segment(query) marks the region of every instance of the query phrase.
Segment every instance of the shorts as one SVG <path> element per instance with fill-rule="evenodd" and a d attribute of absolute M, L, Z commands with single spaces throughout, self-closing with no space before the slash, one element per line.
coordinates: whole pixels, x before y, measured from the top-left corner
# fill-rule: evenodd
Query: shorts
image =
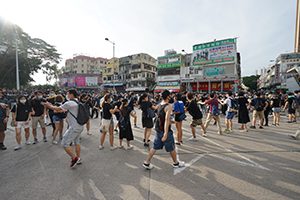
<path fill-rule="evenodd" d="M 264 111 L 258 111 L 254 110 L 253 113 L 253 117 L 255 120 L 258 116 L 259 118 L 260 119 L 264 119 Z"/>
<path fill-rule="evenodd" d="M 163 149 L 163 146 L 165 146 L 165 150 L 168 152 L 170 152 L 174 150 L 175 148 L 173 133 L 173 131 L 169 131 L 167 137 L 166 141 L 161 141 L 162 137 L 163 139 L 164 133 L 163 131 L 160 132 L 156 132 L 156 136 L 153 144 L 153 149 L 158 150 Z"/>
<path fill-rule="evenodd" d="M 114 125 L 114 123 L 113 119 L 111 119 L 110 124 L 110 125 Z"/>
<path fill-rule="evenodd" d="M 38 116 L 34 117 L 36 116 L 32 117 L 32 129 L 37 129 L 37 124 L 39 123 L 41 127 L 41 128 L 45 128 L 45 123 L 43 118 L 42 120 L 40 116 Z"/>
<path fill-rule="evenodd" d="M 233 112 L 227 111 L 226 115 L 226 119 L 233 119 L 233 118 L 236 114 L 236 112 Z"/>
<path fill-rule="evenodd" d="M 203 123 L 202 124 L 202 119 L 193 119 L 191 123 L 190 122 L 190 126 L 195 127 L 198 125 L 202 125 Z"/>
<path fill-rule="evenodd" d="M 26 126 L 25 122 L 27 121 L 17 121 L 17 126 L 14 128 L 22 128 L 26 129 L 30 128 L 30 124 L 29 122 Z"/>
<path fill-rule="evenodd" d="M 83 127 L 78 128 L 74 129 L 75 128 L 70 127 L 65 133 L 63 136 L 63 138 L 61 144 L 62 147 L 66 147 L 70 146 L 71 142 L 75 143 L 73 144 L 75 145 L 79 145 L 80 143 L 81 132 L 83 131 Z"/>
<path fill-rule="evenodd" d="M 180 116 L 184 113 L 178 113 L 180 114 L 175 114 L 175 121 L 178 122 L 182 121 L 184 120 L 180 120 Z"/>
<path fill-rule="evenodd" d="M 7 130 L 7 123 L 1 122 L 0 123 L 0 131 L 3 132 Z"/>
<path fill-rule="evenodd" d="M 279 113 L 280 113 L 280 107 L 273 107 L 272 109 L 273 113 L 276 113 L 274 114 Z"/>
<path fill-rule="evenodd" d="M 297 110 L 295 110 L 290 107 L 288 109 L 288 114 L 295 114 L 295 111 Z"/>
<path fill-rule="evenodd" d="M 53 123 L 59 123 L 64 121 L 64 119 L 62 119 L 55 115 L 53 115 Z"/>

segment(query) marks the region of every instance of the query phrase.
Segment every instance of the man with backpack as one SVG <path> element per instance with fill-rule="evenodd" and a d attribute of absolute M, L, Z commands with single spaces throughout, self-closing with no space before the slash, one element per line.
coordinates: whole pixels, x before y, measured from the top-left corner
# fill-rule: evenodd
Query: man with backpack
<path fill-rule="evenodd" d="M 78 164 L 81 164 L 80 151 L 81 153 L 80 141 L 81 133 L 83 130 L 83 126 L 89 119 L 89 112 L 84 105 L 85 104 L 80 103 L 77 98 L 78 94 L 76 90 L 74 89 L 69 89 L 66 98 L 70 101 L 65 102 L 62 106 L 58 107 L 54 106 L 49 102 L 45 103 L 42 104 L 47 107 L 49 107 L 48 108 L 58 112 L 63 112 L 68 111 L 68 120 L 69 128 L 64 135 L 62 140 L 61 145 L 69 156 L 72 158 L 70 167 L 72 168 Z M 74 141 L 76 156 L 75 154 L 72 147 L 70 145 L 72 141 Z"/>
<path fill-rule="evenodd" d="M 230 91 L 228 91 L 227 98 L 224 102 L 224 103 L 221 102 L 222 105 L 227 105 L 227 110 L 225 120 L 226 130 L 225 128 L 224 132 L 227 133 L 233 132 L 232 124 L 232 120 L 233 118 L 236 114 L 238 110 L 238 101 L 232 97 L 232 92 Z"/>
<path fill-rule="evenodd" d="M 219 132 L 218 130 L 218 134 L 221 135 L 222 135 L 221 125 L 220 122 L 220 117 L 219 119 L 220 112 L 218 106 L 219 101 L 216 97 L 215 99 L 215 93 L 211 93 L 210 95 L 210 99 L 204 102 L 205 103 L 199 102 L 202 105 L 206 104 L 209 105 L 209 112 L 207 116 L 205 125 L 204 126 L 206 131 L 209 124 L 213 117 L 216 120 Z"/>
<path fill-rule="evenodd" d="M 259 92 L 257 92 L 255 96 L 257 97 L 255 98 L 250 102 L 253 107 L 254 105 L 253 116 L 253 125 L 249 127 L 253 129 L 257 128 L 255 126 L 256 122 L 256 118 L 259 117 L 259 128 L 262 129 L 263 129 L 263 124 L 264 116 L 264 112 L 266 109 L 268 105 L 268 102 L 263 98 L 261 98 L 261 93 Z"/>
<path fill-rule="evenodd" d="M 288 98 L 285 104 L 284 105 L 283 111 L 285 111 L 286 108 L 288 108 L 289 121 L 286 123 L 291 123 L 296 122 L 296 115 L 295 113 L 298 105 L 299 108 L 299 103 L 297 106 L 297 100 L 294 96 L 293 93 L 289 93 L 288 96 Z M 293 117 L 294 119 L 292 122 Z"/>

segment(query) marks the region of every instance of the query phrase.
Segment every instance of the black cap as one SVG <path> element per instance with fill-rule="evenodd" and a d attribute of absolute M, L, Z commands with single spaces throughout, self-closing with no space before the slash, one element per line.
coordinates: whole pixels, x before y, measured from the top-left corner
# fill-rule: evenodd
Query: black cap
<path fill-rule="evenodd" d="M 165 89 L 161 94 L 162 98 L 165 99 L 170 95 L 170 92 L 169 91 Z"/>

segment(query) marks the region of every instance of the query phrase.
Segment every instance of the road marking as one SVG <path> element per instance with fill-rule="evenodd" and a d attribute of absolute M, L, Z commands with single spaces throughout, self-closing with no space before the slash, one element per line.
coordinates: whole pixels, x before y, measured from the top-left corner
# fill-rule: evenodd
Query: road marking
<path fill-rule="evenodd" d="M 216 157 L 227 160 L 241 164 L 253 167 L 256 167 L 265 170 L 271 171 L 271 170 L 267 168 L 262 166 L 246 157 L 232 151 L 232 150 L 225 147 L 209 139 L 198 134 L 195 134 L 199 137 L 219 147 L 224 149 L 229 152 L 230 152 L 239 157 L 249 162 L 249 163 L 233 159 L 233 158 L 228 157 L 214 154 L 206 153 L 198 156 L 187 163 L 186 163 L 184 167 L 180 168 L 174 169 L 174 175 L 175 175 L 183 171 L 197 161 L 206 155 L 208 155 Z M 190 130 L 183 128 L 181 129 L 185 131 L 185 132 L 192 133 Z M 176 152 L 178 160 L 179 160 L 179 158 L 177 149 L 176 147 Z"/>

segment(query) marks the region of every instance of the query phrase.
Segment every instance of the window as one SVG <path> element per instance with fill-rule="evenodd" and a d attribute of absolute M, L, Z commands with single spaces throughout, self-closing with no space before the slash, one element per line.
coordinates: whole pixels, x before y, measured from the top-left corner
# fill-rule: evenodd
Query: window
<path fill-rule="evenodd" d="M 137 56 L 133 55 L 133 59 L 137 58 L 135 57 Z"/>
<path fill-rule="evenodd" d="M 169 75 L 179 75 L 180 73 L 180 68 L 175 68 L 171 69 L 166 69 L 158 70 L 158 76 Z"/>
<path fill-rule="evenodd" d="M 151 77 L 150 76 L 149 72 L 148 74 L 147 72 L 147 78 Z"/>
<path fill-rule="evenodd" d="M 106 65 L 106 62 L 105 63 Z"/>
<path fill-rule="evenodd" d="M 106 74 L 106 70 L 105 68 L 105 72 Z"/>
<path fill-rule="evenodd" d="M 138 54 L 137 56 L 138 60 L 140 58 L 140 54 Z"/>
<path fill-rule="evenodd" d="M 109 75 L 108 80 L 111 80 L 111 76 L 110 77 Z"/>
<path fill-rule="evenodd" d="M 84 60 L 85 59 L 82 59 L 82 63 Z"/>
<path fill-rule="evenodd" d="M 75 73 L 77 73 L 76 69 L 74 72 Z"/>
<path fill-rule="evenodd" d="M 148 70 L 152 70 L 150 65 L 144 65 L 144 69 Z"/>
<path fill-rule="evenodd" d="M 85 65 L 82 65 L 82 69 L 84 66 Z"/>
<path fill-rule="evenodd" d="M 137 78 L 138 77 L 137 74 L 133 74 L 133 78 Z"/>
<path fill-rule="evenodd" d="M 100 61 L 101 64 L 103 64 L 103 61 Z"/>
<path fill-rule="evenodd" d="M 132 70 L 139 69 L 141 68 L 141 65 L 139 64 L 134 65 L 132 66 Z"/>
<path fill-rule="evenodd" d="M 82 70 L 82 73 L 84 73 L 84 70 Z"/>
<path fill-rule="evenodd" d="M 145 82 L 142 82 L 141 86 L 145 86 Z"/>
<path fill-rule="evenodd" d="M 145 77 L 145 73 L 142 73 L 142 77 Z"/>
<path fill-rule="evenodd" d="M 106 72 L 110 73 L 111 72 L 111 68 L 108 68 L 108 71 Z"/>
<path fill-rule="evenodd" d="M 103 79 L 105 82 L 107 78 L 105 77 L 103 77 Z"/>
<path fill-rule="evenodd" d="M 145 60 L 147 58 L 145 54 L 144 57 Z"/>

